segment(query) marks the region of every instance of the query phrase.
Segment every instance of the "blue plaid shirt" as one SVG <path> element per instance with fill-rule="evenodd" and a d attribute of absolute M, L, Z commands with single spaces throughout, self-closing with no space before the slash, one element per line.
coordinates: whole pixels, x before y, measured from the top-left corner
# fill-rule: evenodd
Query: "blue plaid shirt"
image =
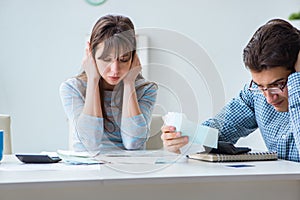
<path fill-rule="evenodd" d="M 279 159 L 283 159 L 300 162 L 299 149 L 300 151 L 300 72 L 297 72 L 289 75 L 287 84 L 288 90 L 289 112 L 279 112 L 275 110 L 273 106 L 267 103 L 266 98 L 262 95 L 253 94 L 252 92 L 248 90 L 249 84 L 245 85 L 244 89 L 240 92 L 239 96 L 231 100 L 215 117 L 204 122 L 203 125 L 213 127 L 219 129 L 219 140 L 236 143 L 240 137 L 245 137 L 254 131 L 259 128 L 265 143 L 269 151 L 277 151 Z"/>

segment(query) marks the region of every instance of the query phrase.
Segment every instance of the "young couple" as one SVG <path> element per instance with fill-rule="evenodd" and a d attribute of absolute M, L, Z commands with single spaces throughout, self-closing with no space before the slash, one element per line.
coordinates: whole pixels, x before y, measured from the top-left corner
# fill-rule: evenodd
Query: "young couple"
<path fill-rule="evenodd" d="M 65 111 L 68 117 L 73 136 L 73 148 L 77 151 L 88 151 L 99 153 L 103 149 L 112 145 L 125 149 L 143 149 L 149 135 L 149 127 L 151 116 L 157 93 L 157 84 L 146 81 L 140 74 L 141 69 L 139 61 L 135 51 L 136 43 L 133 23 L 127 17 L 107 15 L 99 19 L 92 31 L 90 41 L 87 45 L 85 57 L 82 64 L 83 72 L 79 75 L 66 81 L 61 85 L 60 92 Z M 247 136 L 259 127 L 268 150 L 278 152 L 278 158 L 300 162 L 300 57 L 299 53 L 300 47 L 300 31 L 283 20 L 275 19 L 268 22 L 257 30 L 245 48 L 243 54 L 244 63 L 251 73 L 252 79 L 244 88 L 237 97 L 231 100 L 215 117 L 203 122 L 203 125 L 219 129 L 219 140 L 236 143 L 239 138 Z M 162 129 L 162 138 L 165 149 L 173 152 L 180 153 L 180 148 L 188 143 L 189 138 L 176 131 L 175 127 L 165 125 Z"/>

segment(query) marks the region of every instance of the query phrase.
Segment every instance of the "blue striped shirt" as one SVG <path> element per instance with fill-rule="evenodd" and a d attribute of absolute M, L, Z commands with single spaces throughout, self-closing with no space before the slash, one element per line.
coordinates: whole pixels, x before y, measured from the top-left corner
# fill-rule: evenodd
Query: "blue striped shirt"
<path fill-rule="evenodd" d="M 122 149 L 143 149 L 145 146 L 145 142 L 148 138 L 152 112 L 155 104 L 157 93 L 157 85 L 154 83 L 148 82 L 139 75 L 135 83 L 138 102 L 142 114 L 128 118 L 122 118 L 122 105 L 123 85 L 122 83 L 115 87 L 114 91 L 104 91 L 104 108 L 108 118 L 111 122 L 98 117 L 87 115 L 82 112 L 84 106 L 87 83 L 81 79 L 73 78 L 67 80 L 60 85 L 60 94 L 65 112 L 68 118 L 70 131 L 72 138 L 72 149 L 76 151 L 88 151 L 96 154 L 107 148 L 118 147 Z"/>
<path fill-rule="evenodd" d="M 266 98 L 262 95 L 253 94 L 252 92 L 248 90 L 249 85 L 245 85 L 244 89 L 240 92 L 239 96 L 231 100 L 215 117 L 204 122 L 203 125 L 213 127 L 219 129 L 219 140 L 236 143 L 240 137 L 245 137 L 254 131 L 259 128 L 265 143 L 269 151 L 277 151 L 278 157 L 282 159 L 300 162 L 299 152 L 300 148 L 300 72 L 297 72 L 289 75 L 287 84 L 288 88 L 288 95 L 289 107 L 288 112 L 279 112 L 275 110 L 273 106 L 267 103 Z"/>

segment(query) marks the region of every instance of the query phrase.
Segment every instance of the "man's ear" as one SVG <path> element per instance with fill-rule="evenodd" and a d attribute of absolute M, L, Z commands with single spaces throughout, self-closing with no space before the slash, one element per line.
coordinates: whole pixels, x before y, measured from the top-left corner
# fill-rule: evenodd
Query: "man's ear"
<path fill-rule="evenodd" d="M 297 59 L 295 65 L 295 70 L 296 72 L 300 72 L 300 50 L 299 50 Z"/>

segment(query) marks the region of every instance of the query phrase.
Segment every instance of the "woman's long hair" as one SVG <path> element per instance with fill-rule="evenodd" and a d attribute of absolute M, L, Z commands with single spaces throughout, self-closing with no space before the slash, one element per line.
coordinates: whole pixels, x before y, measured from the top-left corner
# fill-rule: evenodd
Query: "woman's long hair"
<path fill-rule="evenodd" d="M 95 61 L 95 55 L 97 48 L 100 43 L 104 44 L 104 48 L 101 57 L 106 57 L 109 53 L 114 53 L 116 58 L 125 52 L 131 52 L 132 61 L 136 51 L 136 39 L 135 35 L 134 26 L 132 22 L 128 17 L 117 15 L 107 15 L 100 18 L 93 27 L 90 39 L 90 49 L 92 53 L 93 58 Z M 99 81 L 99 88 L 103 119 L 104 117 L 104 129 L 108 132 L 114 132 L 117 128 L 114 126 L 113 130 L 109 130 L 106 124 L 107 122 L 113 125 L 112 121 L 108 119 L 104 106 L 104 94 L 103 81 L 102 77 Z M 87 81 L 87 76 L 85 70 L 76 77 L 82 80 Z"/>

